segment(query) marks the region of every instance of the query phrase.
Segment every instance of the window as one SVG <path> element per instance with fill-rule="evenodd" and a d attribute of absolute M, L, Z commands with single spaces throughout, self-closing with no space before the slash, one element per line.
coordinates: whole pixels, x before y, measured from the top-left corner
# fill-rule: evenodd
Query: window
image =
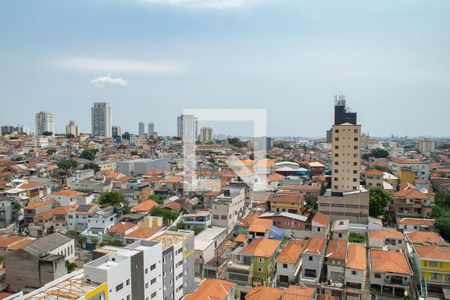
<path fill-rule="evenodd" d="M 379 279 L 380 277 L 381 279 L 381 274 L 380 273 L 376 273 L 375 272 L 374 277 Z"/>
<path fill-rule="evenodd" d="M 130 279 L 127 279 L 126 282 L 127 287 L 130 283 Z"/>
<path fill-rule="evenodd" d="M 283 264 L 283 268 L 286 269 L 287 268 L 287 264 Z"/>
<path fill-rule="evenodd" d="M 438 262 L 433 261 L 429 261 L 429 267 L 438 267 Z"/>
<path fill-rule="evenodd" d="M 145 288 L 147 289 L 149 287 L 149 283 L 147 283 L 149 282 L 145 283 Z"/>
<path fill-rule="evenodd" d="M 151 265 L 150 270 L 152 271 L 156 269 L 156 264 L 152 264 L 154 265 Z"/>
<path fill-rule="evenodd" d="M 120 284 L 116 286 L 116 292 L 117 292 L 123 288 L 123 283 L 120 283 Z"/>
<path fill-rule="evenodd" d="M 437 273 L 433 273 L 431 276 L 431 279 L 434 280 L 441 281 L 442 279 L 442 275 Z"/>
<path fill-rule="evenodd" d="M 352 270 L 352 275 L 356 275 L 358 273 L 356 271 Z"/>
<path fill-rule="evenodd" d="M 151 280 L 151 284 L 152 286 L 155 282 L 156 283 L 156 277 Z"/>
<path fill-rule="evenodd" d="M 308 261 L 313 261 L 313 257 L 311 256 L 310 255 L 308 259 L 310 260 Z"/>
<path fill-rule="evenodd" d="M 262 269 L 260 268 L 258 268 L 258 272 L 261 273 L 262 271 Z"/>
<path fill-rule="evenodd" d="M 151 297 L 152 299 L 156 297 L 157 293 L 155 292 L 151 294 Z"/>
<path fill-rule="evenodd" d="M 148 274 L 148 268 L 145 268 L 145 274 Z"/>

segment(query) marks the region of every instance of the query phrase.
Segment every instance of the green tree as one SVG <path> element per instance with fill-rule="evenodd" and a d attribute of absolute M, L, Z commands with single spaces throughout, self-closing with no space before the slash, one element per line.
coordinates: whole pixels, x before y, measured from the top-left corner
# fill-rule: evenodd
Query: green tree
<path fill-rule="evenodd" d="M 94 160 L 96 155 L 98 151 L 97 149 L 84 149 L 80 155 L 80 159 L 81 158 L 89 160 Z"/>
<path fill-rule="evenodd" d="M 305 208 L 309 209 L 314 207 L 316 201 L 316 197 L 311 194 L 307 194 L 306 197 L 305 202 L 306 200 Z"/>
<path fill-rule="evenodd" d="M 443 217 L 436 220 L 435 227 L 436 231 L 440 233 L 443 238 L 448 242 L 450 242 L 450 217 L 446 216 L 448 217 Z"/>
<path fill-rule="evenodd" d="M 365 236 L 357 233 L 353 233 L 353 232 L 349 234 L 349 242 L 358 243 L 364 243 L 365 239 Z"/>
<path fill-rule="evenodd" d="M 178 229 L 176 230 L 181 230 L 185 229 L 185 225 L 184 222 L 180 221 L 179 223 L 178 221 L 176 228 Z"/>
<path fill-rule="evenodd" d="M 148 199 L 150 199 L 156 202 L 161 205 L 163 204 L 165 199 L 167 199 L 167 196 L 165 195 L 152 195 L 148 197 L 150 198 Z"/>
<path fill-rule="evenodd" d="M 376 148 L 371 151 L 371 156 L 377 158 L 385 158 L 389 156 L 389 152 L 385 150 L 380 148 Z"/>
<path fill-rule="evenodd" d="M 113 191 L 109 192 L 104 192 L 100 194 L 99 201 L 98 201 L 100 205 L 114 206 L 116 207 L 121 206 L 126 204 L 126 202 L 125 198 L 123 194 L 117 191 Z"/>
<path fill-rule="evenodd" d="M 385 214 L 386 207 L 388 203 L 391 199 L 391 194 L 390 194 L 382 188 L 377 187 L 375 188 L 370 189 L 369 196 L 369 215 L 373 217 L 377 218 L 380 216 Z"/>
<path fill-rule="evenodd" d="M 229 144 L 236 147 L 243 147 L 244 145 L 244 144 L 240 139 L 235 137 L 236 138 L 229 138 L 228 140 L 228 144 Z"/>
<path fill-rule="evenodd" d="M 70 273 L 74 271 L 75 271 L 75 270 L 77 266 L 74 262 L 71 262 L 67 260 L 65 262 L 66 269 L 67 267 L 67 272 Z"/>
<path fill-rule="evenodd" d="M 76 161 L 72 159 L 68 159 L 70 160 L 66 160 L 58 162 L 57 163 L 58 168 L 66 170 L 66 171 L 70 169 L 76 168 L 78 165 L 77 161 Z"/>
<path fill-rule="evenodd" d="M 156 216 L 163 217 L 163 222 L 165 225 L 169 225 L 172 222 L 178 217 L 178 213 L 170 209 L 157 207 L 153 207 L 151 210 L 151 214 L 152 216 Z"/>
<path fill-rule="evenodd" d="M 129 132 L 126 132 L 122 134 L 122 138 L 129 141 L 131 136 Z"/>
<path fill-rule="evenodd" d="M 361 158 L 365 160 L 369 160 L 370 156 L 370 155 L 366 153 L 362 155 Z"/>
<path fill-rule="evenodd" d="M 69 133 L 65 135 L 66 138 L 71 139 L 75 138 L 75 136 L 76 135 L 72 134 Z"/>
<path fill-rule="evenodd" d="M 49 149 L 46 151 L 48 155 L 52 155 L 56 153 L 57 152 L 56 149 Z"/>
<path fill-rule="evenodd" d="M 44 136 L 49 136 L 53 135 L 53 133 L 48 131 L 45 131 L 41 134 Z"/>

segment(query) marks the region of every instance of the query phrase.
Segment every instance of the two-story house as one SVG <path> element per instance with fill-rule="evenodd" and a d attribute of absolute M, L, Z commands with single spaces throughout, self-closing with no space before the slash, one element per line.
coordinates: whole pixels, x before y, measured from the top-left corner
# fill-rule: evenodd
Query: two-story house
<path fill-rule="evenodd" d="M 345 268 L 345 273 L 344 284 L 346 289 L 345 293 L 346 295 L 346 299 L 368 299 L 366 284 L 367 262 L 367 256 L 366 249 L 364 245 L 359 243 L 349 243 L 347 249 L 347 254 Z"/>
<path fill-rule="evenodd" d="M 368 238 L 368 244 L 370 248 L 375 248 L 387 250 L 392 251 L 397 251 L 404 252 L 406 249 L 406 243 L 403 235 L 400 231 L 391 228 L 387 228 L 383 230 L 375 230 L 369 231 Z"/>
<path fill-rule="evenodd" d="M 300 277 L 300 281 L 307 283 L 318 283 L 322 269 L 325 256 L 326 240 L 322 238 L 318 237 L 312 237 L 308 242 L 307 248 L 303 251 L 301 259 L 302 259 L 302 264 Z"/>
<path fill-rule="evenodd" d="M 302 263 L 301 257 L 303 252 L 307 247 L 308 241 L 302 240 L 298 240 L 294 239 L 289 241 L 287 245 L 282 249 L 276 259 L 276 277 L 278 285 L 286 287 L 293 283 L 297 281 Z"/>
<path fill-rule="evenodd" d="M 369 275 L 371 287 L 376 289 L 378 293 L 385 294 L 388 296 L 404 297 L 411 294 L 412 288 L 412 277 L 413 273 L 406 254 L 400 252 L 371 249 L 369 253 Z"/>

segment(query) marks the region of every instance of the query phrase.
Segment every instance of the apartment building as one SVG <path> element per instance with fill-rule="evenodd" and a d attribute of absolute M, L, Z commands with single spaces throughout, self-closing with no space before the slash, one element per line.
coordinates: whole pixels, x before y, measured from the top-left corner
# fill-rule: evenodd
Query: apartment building
<path fill-rule="evenodd" d="M 52 113 L 44 112 L 40 112 L 35 115 L 36 135 L 38 136 L 42 136 L 44 132 L 49 132 L 55 134 L 54 116 Z"/>
<path fill-rule="evenodd" d="M 101 137 L 108 138 L 112 137 L 112 125 L 111 106 L 107 103 L 102 102 L 98 103 L 95 103 L 91 109 L 91 123 L 92 135 L 96 137 Z"/>
<path fill-rule="evenodd" d="M 324 195 L 320 196 L 318 200 L 318 206 L 319 212 L 329 215 L 332 220 L 343 219 L 348 219 L 354 223 L 367 223 L 368 219 L 369 203 L 369 196 L 367 191 L 361 188 L 360 184 L 361 138 L 361 126 L 356 123 L 357 116 L 356 113 L 347 112 L 345 96 L 341 96 L 335 99 L 335 121 L 331 130 L 332 136 L 331 189 L 326 191 Z"/>
<path fill-rule="evenodd" d="M 98 249 L 93 252 L 93 256 L 94 260 L 88 263 L 84 267 L 84 273 L 86 281 L 100 284 L 107 283 L 108 289 L 108 297 L 111 299 L 129 299 L 127 300 L 140 299 L 149 300 L 154 299 L 163 300 L 163 289 L 162 266 L 162 248 L 160 243 L 150 241 L 140 240 L 123 248 L 107 246 Z"/>
<path fill-rule="evenodd" d="M 227 228 L 228 232 L 231 232 L 242 216 L 243 211 L 245 206 L 245 189 L 237 187 L 231 187 L 225 189 L 222 194 L 213 200 L 211 212 L 212 212 L 212 226 L 218 226 Z"/>
<path fill-rule="evenodd" d="M 210 127 L 202 127 L 200 130 L 200 142 L 203 143 L 208 143 L 213 141 L 213 129 Z"/>
<path fill-rule="evenodd" d="M 184 296 L 193 292 L 196 288 L 196 284 L 194 280 L 195 276 L 194 238 L 194 234 L 193 231 L 166 231 L 156 234 L 151 241 L 162 243 L 162 268 L 163 292 L 163 300 L 178 300 Z"/>

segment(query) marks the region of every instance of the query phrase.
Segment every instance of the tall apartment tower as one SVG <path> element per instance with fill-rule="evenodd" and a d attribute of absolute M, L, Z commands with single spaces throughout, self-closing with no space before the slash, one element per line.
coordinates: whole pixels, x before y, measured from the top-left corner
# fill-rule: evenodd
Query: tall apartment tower
<path fill-rule="evenodd" d="M 327 189 L 324 194 L 319 196 L 318 201 L 318 212 L 329 216 L 331 221 L 346 219 L 353 223 L 360 223 L 367 224 L 369 211 L 369 192 L 360 186 L 361 136 L 361 126 L 357 124 L 357 113 L 348 112 L 346 105 L 345 97 L 341 95 L 335 97 L 335 121 L 330 131 L 330 135 L 332 146 L 332 157 L 331 168 L 332 172 L 331 185 L 331 189 Z"/>
<path fill-rule="evenodd" d="M 331 131 L 332 147 L 332 182 L 331 186 L 333 194 L 359 190 L 360 184 L 360 171 L 361 149 L 361 126 L 356 124 L 357 120 L 357 114 L 348 112 L 347 110 L 345 97 L 341 94 L 339 97 L 335 96 L 335 121 Z"/>
<path fill-rule="evenodd" d="M 210 127 L 202 127 L 200 130 L 200 141 L 201 143 L 205 143 L 212 142 L 213 140 L 213 129 Z"/>
<path fill-rule="evenodd" d="M 198 136 L 198 132 L 197 128 L 198 124 L 197 118 L 193 115 L 180 115 L 177 119 L 177 136 L 184 139 L 197 140 Z"/>
<path fill-rule="evenodd" d="M 54 117 L 52 113 L 44 112 L 40 112 L 35 115 L 36 130 L 36 135 L 40 136 L 41 134 L 42 136 L 44 132 L 50 132 L 55 133 L 54 122 Z"/>
<path fill-rule="evenodd" d="M 91 110 L 92 134 L 98 137 L 104 137 L 108 138 L 112 137 L 112 125 L 111 108 L 109 104 L 104 102 L 96 103 L 95 102 Z"/>
<path fill-rule="evenodd" d="M 76 137 L 79 135 L 79 128 L 73 120 L 72 119 L 66 127 L 66 134 L 71 134 Z"/>
<path fill-rule="evenodd" d="M 149 137 L 153 136 L 155 132 L 154 128 L 154 124 L 155 123 L 151 122 L 149 123 L 148 124 L 148 135 Z"/>
<path fill-rule="evenodd" d="M 139 122 L 138 127 L 138 135 L 140 136 L 144 136 L 145 134 L 145 124 L 143 122 Z"/>

